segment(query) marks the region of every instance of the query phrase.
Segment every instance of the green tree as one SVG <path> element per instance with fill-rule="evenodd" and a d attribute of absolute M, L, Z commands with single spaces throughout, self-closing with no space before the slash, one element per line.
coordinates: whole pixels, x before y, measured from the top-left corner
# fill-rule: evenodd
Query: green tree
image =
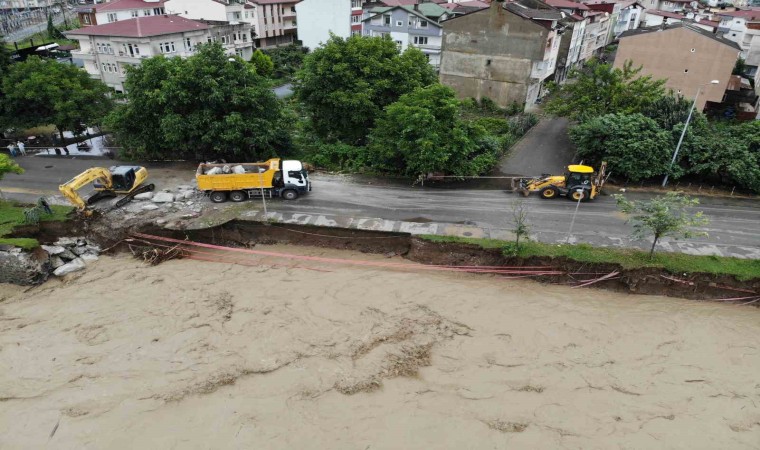
<path fill-rule="evenodd" d="M 631 114 L 640 112 L 653 102 L 665 94 L 664 88 L 665 80 L 655 80 L 650 76 L 641 76 L 642 67 L 632 68 L 632 61 L 626 61 L 622 68 L 615 68 L 610 64 L 600 62 L 593 58 L 584 68 L 571 74 L 573 80 L 558 87 L 555 85 L 550 98 L 545 107 L 546 111 L 559 116 L 567 116 L 574 120 L 583 121 L 595 117 L 613 113 Z"/>
<path fill-rule="evenodd" d="M 58 130 L 63 141 L 63 131 L 79 128 L 83 124 L 97 124 L 112 107 L 112 102 L 108 94 L 110 90 L 103 83 L 90 77 L 86 72 L 73 65 L 59 63 L 53 60 L 43 60 L 37 57 L 30 57 L 26 61 L 14 64 L 9 68 L 7 76 L 2 80 L 2 90 L 4 94 L 3 111 L 4 122 L 9 126 L 22 127 L 30 127 L 53 124 Z"/>
<path fill-rule="evenodd" d="M 290 147 L 290 137 L 285 125 L 282 104 L 270 89 L 266 80 L 257 74 L 251 65 L 239 59 L 231 61 L 218 43 L 199 46 L 196 54 L 186 59 L 155 57 L 143 61 L 140 66 L 129 69 L 125 83 L 127 102 L 117 108 L 108 120 L 118 141 L 125 149 L 126 156 L 141 159 L 215 159 L 248 160 L 286 154 Z"/>
<path fill-rule="evenodd" d="M 0 39 L 0 79 L 5 76 L 12 62 L 11 56 L 12 54 L 11 50 L 9 49 L 4 40 Z M 2 87 L 0 85 L 0 90 Z"/>
<path fill-rule="evenodd" d="M 436 77 L 422 52 L 412 47 L 401 53 L 395 43 L 389 38 L 353 36 L 346 39 L 332 36 L 325 45 L 315 50 L 305 58 L 303 69 L 298 73 L 296 83 L 296 94 L 303 103 L 317 134 L 326 140 L 338 140 L 351 145 L 363 144 L 384 108 L 398 100 L 400 96 L 417 88 L 429 85 L 436 81 Z"/>
<path fill-rule="evenodd" d="M 674 147 L 670 133 L 660 128 L 655 121 L 640 114 L 610 114 L 592 119 L 575 127 L 570 130 L 570 138 L 578 148 L 578 156 L 590 163 L 597 164 L 603 160 L 608 162 L 610 171 L 634 181 L 645 179 L 664 174 L 667 170 Z"/>
<path fill-rule="evenodd" d="M 746 62 L 744 58 L 739 57 L 736 62 L 732 72 L 733 75 L 743 75 L 746 71 L 747 67 L 746 66 Z"/>
<path fill-rule="evenodd" d="M 304 59 L 308 52 L 308 48 L 294 44 L 262 50 L 266 55 L 270 57 L 274 65 L 273 77 L 277 78 L 291 78 L 296 72 L 302 68 Z"/>
<path fill-rule="evenodd" d="M 396 102 L 387 107 L 385 113 L 377 120 L 369 138 L 367 161 L 374 170 L 415 176 L 435 172 L 442 172 L 455 175 L 475 175 L 491 168 L 496 162 L 499 150 L 498 144 L 491 141 L 483 127 L 466 123 L 460 119 L 459 103 L 452 88 L 437 84 L 405 94 Z"/>
<path fill-rule="evenodd" d="M 697 236 L 706 236 L 705 232 L 694 232 L 692 228 L 706 225 L 708 221 L 701 211 L 691 214 L 688 209 L 699 204 L 698 200 L 676 192 L 669 192 L 663 196 L 658 196 L 648 201 L 629 201 L 622 195 L 618 194 L 614 195 L 619 209 L 624 213 L 630 215 L 630 220 L 633 224 L 633 238 L 642 239 L 652 235 L 653 241 L 650 253 L 650 258 L 654 252 L 656 244 L 662 237 L 671 236 L 675 238 L 689 238 Z"/>
<path fill-rule="evenodd" d="M 520 250 L 520 241 L 521 237 L 528 238 L 530 230 L 530 227 L 527 222 L 528 210 L 524 201 L 518 200 L 513 203 L 512 208 L 512 222 L 513 228 L 512 230 L 515 235 L 515 254 L 519 254 Z"/>
<path fill-rule="evenodd" d="M 66 38 L 59 29 L 55 27 L 52 16 L 48 14 L 47 30 L 48 38 L 52 40 Z"/>
<path fill-rule="evenodd" d="M 3 177 L 8 173 L 22 174 L 24 171 L 12 158 L 7 155 L 0 153 L 0 181 L 2 181 Z M 0 198 L 4 198 L 1 189 L 0 191 Z"/>
<path fill-rule="evenodd" d="M 250 60 L 250 62 L 255 68 L 257 74 L 263 77 L 270 77 L 273 72 L 274 65 L 271 58 L 267 55 L 263 53 L 259 48 L 253 54 Z"/>
<path fill-rule="evenodd" d="M 718 177 L 721 182 L 734 185 L 760 193 L 760 121 L 749 121 L 738 124 L 717 123 L 703 129 L 690 141 L 685 143 L 684 147 L 687 166 L 692 173 L 704 177 Z"/>
<path fill-rule="evenodd" d="M 678 125 L 683 125 L 688 117 L 692 102 L 679 95 L 673 95 L 671 91 L 671 94 L 660 97 L 644 107 L 640 113 L 656 121 L 662 130 L 672 130 Z M 693 121 L 704 120 L 704 115 L 696 110 L 693 114 Z"/>

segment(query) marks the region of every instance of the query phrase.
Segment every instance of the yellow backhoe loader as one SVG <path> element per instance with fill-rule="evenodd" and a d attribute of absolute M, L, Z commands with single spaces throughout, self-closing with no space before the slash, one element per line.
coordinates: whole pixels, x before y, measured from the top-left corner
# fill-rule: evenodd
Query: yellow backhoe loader
<path fill-rule="evenodd" d="M 99 167 L 90 168 L 59 187 L 60 192 L 77 208 L 79 212 L 88 215 L 92 214 L 88 207 L 102 198 L 115 197 L 119 195 L 126 195 L 115 204 L 114 208 L 120 207 L 131 201 L 135 195 L 154 190 L 155 186 L 151 184 L 142 184 L 147 180 L 148 174 L 146 168 L 139 166 L 114 166 L 108 169 Z M 77 191 L 92 182 L 96 193 L 84 200 Z"/>
<path fill-rule="evenodd" d="M 554 175 L 544 174 L 538 177 L 516 178 L 512 179 L 512 189 L 526 196 L 533 192 L 537 192 L 544 200 L 563 196 L 575 201 L 587 201 L 595 199 L 598 195 L 606 180 L 606 162 L 602 162 L 598 172 L 595 173 L 593 167 L 582 165 L 568 165 L 565 175 Z"/>

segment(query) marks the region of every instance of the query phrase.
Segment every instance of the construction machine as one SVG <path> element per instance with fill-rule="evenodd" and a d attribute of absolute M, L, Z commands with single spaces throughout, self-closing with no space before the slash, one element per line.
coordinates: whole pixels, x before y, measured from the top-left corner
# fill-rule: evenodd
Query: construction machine
<path fill-rule="evenodd" d="M 67 182 L 59 186 L 60 191 L 82 214 L 91 215 L 87 207 L 104 198 L 111 198 L 120 195 L 126 196 L 115 203 L 114 208 L 120 207 L 132 200 L 135 195 L 154 190 L 155 186 L 151 184 L 142 184 L 147 180 L 148 174 L 146 168 L 139 166 L 113 166 L 108 169 L 100 167 L 95 167 L 88 169 Z M 94 185 L 95 193 L 87 199 L 83 199 L 77 191 L 90 183 Z"/>
<path fill-rule="evenodd" d="M 512 189 L 527 196 L 532 192 L 538 192 L 541 198 L 548 199 L 563 196 L 575 201 L 587 201 L 595 199 L 598 195 L 607 178 L 606 171 L 606 162 L 602 162 L 598 172 L 594 171 L 593 167 L 582 165 L 568 165 L 565 175 L 556 175 L 544 174 L 538 177 L 516 178 L 512 179 Z"/>
<path fill-rule="evenodd" d="M 273 158 L 264 162 L 231 164 L 200 164 L 196 172 L 196 178 L 199 190 L 204 191 L 209 197 L 212 202 L 221 203 L 230 200 L 234 202 L 239 202 L 252 198 L 264 196 L 269 198 L 280 197 L 286 200 L 294 200 L 300 196 L 308 193 L 312 188 L 308 173 L 303 163 L 296 160 L 282 160 L 278 158 Z"/>

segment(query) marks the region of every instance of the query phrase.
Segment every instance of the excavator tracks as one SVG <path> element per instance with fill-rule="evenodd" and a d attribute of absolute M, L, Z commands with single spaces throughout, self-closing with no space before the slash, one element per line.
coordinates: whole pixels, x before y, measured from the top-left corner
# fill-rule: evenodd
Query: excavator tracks
<path fill-rule="evenodd" d="M 117 201 L 113 207 L 109 209 L 109 211 L 120 208 L 124 206 L 128 203 L 131 202 L 134 197 L 139 194 L 152 191 L 156 188 L 154 184 L 144 185 L 139 187 L 128 194 L 124 196 L 124 197 Z"/>

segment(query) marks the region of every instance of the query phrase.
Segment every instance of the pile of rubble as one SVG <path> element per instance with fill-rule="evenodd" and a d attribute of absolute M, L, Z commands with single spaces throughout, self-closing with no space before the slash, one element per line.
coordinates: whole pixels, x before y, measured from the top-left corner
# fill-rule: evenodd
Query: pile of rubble
<path fill-rule="evenodd" d="M 96 261 L 101 250 L 99 246 L 81 237 L 64 237 L 57 240 L 54 245 L 41 245 L 42 249 L 46 251 L 50 256 L 50 262 L 53 269 L 53 274 L 57 276 L 61 276 L 84 269 L 88 263 Z"/>
<path fill-rule="evenodd" d="M 168 189 L 156 192 L 147 192 L 139 194 L 134 197 L 134 206 L 130 207 L 133 212 L 136 209 L 140 211 L 152 211 L 157 210 L 163 207 L 168 208 L 188 210 L 195 213 L 200 213 L 202 208 L 200 201 L 203 194 L 190 185 L 179 185 L 173 191 Z"/>

